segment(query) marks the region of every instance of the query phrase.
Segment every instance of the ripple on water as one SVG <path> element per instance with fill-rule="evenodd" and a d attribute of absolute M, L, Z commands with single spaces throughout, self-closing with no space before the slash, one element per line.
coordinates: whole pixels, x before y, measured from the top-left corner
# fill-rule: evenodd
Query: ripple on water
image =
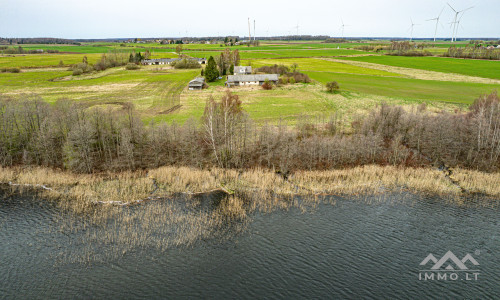
<path fill-rule="evenodd" d="M 61 225 L 68 216 L 49 203 L 24 197 L 17 197 L 0 201 L 0 283 L 0 296 L 27 298 L 80 298 L 103 297 L 138 298 L 173 297 L 280 298 L 438 298 L 443 297 L 492 298 L 500 294 L 496 279 L 500 277 L 500 243 L 498 235 L 499 208 L 468 207 L 449 204 L 441 199 L 404 195 L 384 195 L 384 201 L 367 197 L 363 200 L 336 199 L 336 205 L 321 204 L 311 212 L 302 213 L 299 209 L 262 214 L 253 214 L 246 230 L 227 239 L 204 237 L 191 246 L 171 247 L 161 250 L 154 247 L 130 248 L 127 254 L 85 264 L 64 260 L 73 255 L 85 255 L 86 230 L 98 235 L 110 230 L 119 230 L 113 224 L 72 232 L 61 230 Z M 440 256 L 449 250 L 460 256 L 480 250 L 481 254 L 476 258 L 480 263 L 481 279 L 477 282 L 418 282 L 419 263 L 430 253 Z M 99 251 L 119 251 L 122 245 L 111 240 L 99 245 L 91 245 Z M 157 235 L 172 234 L 172 228 L 157 231 Z M 189 213 L 188 207 L 175 211 L 179 214 Z M 203 205 L 199 208 L 209 212 L 214 207 Z M 139 206 L 129 211 L 147 209 Z M 92 239 L 95 244 L 103 239 Z M 226 228 L 222 235 L 231 232 Z"/>

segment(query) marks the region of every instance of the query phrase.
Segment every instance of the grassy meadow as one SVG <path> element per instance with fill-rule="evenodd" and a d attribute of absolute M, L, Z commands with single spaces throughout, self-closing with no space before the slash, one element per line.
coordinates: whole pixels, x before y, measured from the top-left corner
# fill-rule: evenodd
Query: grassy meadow
<path fill-rule="evenodd" d="M 239 95 L 245 109 L 256 122 L 279 122 L 283 120 L 292 124 L 305 115 L 322 117 L 338 113 L 350 119 L 371 109 L 382 102 L 397 104 L 410 108 L 425 102 L 430 109 L 441 110 L 466 109 L 478 96 L 500 88 L 500 61 L 470 60 L 436 57 L 401 57 L 357 50 L 356 47 L 372 43 L 376 45 L 390 43 L 386 41 L 361 41 L 349 43 L 336 43 L 285 41 L 262 41 L 258 47 L 234 46 L 227 48 L 240 50 L 242 64 L 257 67 L 276 64 L 298 65 L 298 71 L 305 73 L 312 79 L 311 83 L 279 86 L 267 92 L 258 87 L 244 87 L 232 88 Z M 58 50 L 59 53 L 0 55 L 0 68 L 20 68 L 20 73 L 0 73 L 0 94 L 14 97 L 26 94 L 34 94 L 49 102 L 54 102 L 60 99 L 73 99 L 93 105 L 119 106 L 123 102 L 133 103 L 145 121 L 165 121 L 182 123 L 191 118 L 199 120 L 203 112 L 205 101 L 211 96 L 217 97 L 224 92 L 224 79 L 211 83 L 209 88 L 202 91 L 189 91 L 186 86 L 190 80 L 199 75 L 200 70 L 176 70 L 168 66 L 144 66 L 138 70 L 127 70 L 123 67 L 112 68 L 101 72 L 73 76 L 68 66 L 81 62 L 85 55 L 91 64 L 97 62 L 103 54 L 114 52 L 150 51 L 153 58 L 176 58 L 175 45 L 103 43 L 84 43 L 80 45 L 21 45 L 28 50 Z M 183 54 L 195 57 L 206 57 L 219 55 L 226 47 L 219 44 L 183 44 Z M 444 42 L 429 43 L 429 51 L 442 54 L 452 44 Z M 324 83 L 336 80 L 340 86 L 340 92 L 335 94 L 325 92 Z"/>

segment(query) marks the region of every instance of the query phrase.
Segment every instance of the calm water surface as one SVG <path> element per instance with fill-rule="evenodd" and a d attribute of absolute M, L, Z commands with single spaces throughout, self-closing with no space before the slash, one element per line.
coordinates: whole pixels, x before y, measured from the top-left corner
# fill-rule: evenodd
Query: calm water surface
<path fill-rule="evenodd" d="M 297 209 L 263 214 L 255 213 L 244 231 L 225 240 L 213 239 L 202 240 L 189 247 L 172 247 L 164 251 L 152 249 L 139 249 L 116 258 L 80 263 L 58 259 L 61 255 L 73 251 L 77 254 L 80 246 L 74 243 L 76 233 L 60 229 L 61 211 L 44 201 L 18 197 L 0 200 L 0 298 L 175 298 L 345 298 L 349 299 L 432 298 L 500 298 L 500 217 L 498 208 L 463 207 L 447 204 L 443 200 L 406 195 L 411 201 L 389 201 L 368 205 L 363 201 L 338 199 L 336 205 L 322 204 L 311 212 L 303 213 Z M 439 259 L 450 249 L 461 260 L 468 252 L 478 261 L 480 274 L 477 280 L 419 281 L 420 262 L 431 252 Z"/>

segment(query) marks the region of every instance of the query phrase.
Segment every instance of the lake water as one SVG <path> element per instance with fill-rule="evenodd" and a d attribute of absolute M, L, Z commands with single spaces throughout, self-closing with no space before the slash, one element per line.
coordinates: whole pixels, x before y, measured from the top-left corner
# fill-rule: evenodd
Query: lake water
<path fill-rule="evenodd" d="M 85 230 L 74 231 L 61 229 L 64 216 L 56 207 L 45 201 L 22 197 L 17 197 L 0 200 L 0 298 L 286 298 L 357 298 L 382 299 L 401 298 L 500 298 L 500 209 L 448 204 L 442 199 L 421 197 L 405 194 L 405 201 L 397 201 L 403 195 L 390 195 L 391 200 L 382 202 L 338 199 L 335 205 L 323 204 L 305 213 L 298 209 L 268 213 L 254 213 L 244 230 L 225 238 L 204 238 L 189 246 L 173 246 L 161 251 L 155 248 L 138 248 L 121 256 L 88 261 L 84 263 L 63 258 L 82 255 L 82 245 L 76 242 Z M 455 264 L 446 262 L 457 270 L 440 272 L 448 275 L 447 280 L 419 280 L 419 271 L 430 269 L 432 262 L 425 266 L 418 265 L 431 253 L 438 259 L 451 250 L 460 260 L 469 253 L 480 265 L 475 266 L 469 261 L 465 263 L 469 269 L 478 271 L 459 270 Z M 107 242 L 104 246 L 93 245 L 94 249 L 105 252 L 115 245 Z M 449 276 L 453 273 L 460 277 L 452 281 Z M 472 273 L 480 273 L 475 281 Z"/>

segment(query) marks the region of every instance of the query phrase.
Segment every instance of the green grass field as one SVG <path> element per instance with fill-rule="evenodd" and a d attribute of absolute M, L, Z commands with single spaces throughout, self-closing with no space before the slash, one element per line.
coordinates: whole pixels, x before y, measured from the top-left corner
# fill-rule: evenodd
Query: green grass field
<path fill-rule="evenodd" d="M 496 79 L 500 79 L 500 61 L 473 60 L 438 57 L 414 57 L 392 56 L 365 56 L 363 57 L 350 57 L 342 58 L 340 59 L 360 61 L 392 66 L 411 68 L 449 73 L 454 73 L 473 76 Z"/>
<path fill-rule="evenodd" d="M 389 97 L 393 98 L 410 99 L 422 101 L 428 100 L 435 101 L 442 101 L 460 104 L 471 104 L 473 100 L 481 94 L 489 93 L 496 89 L 500 89 L 500 85 L 471 83 L 412 79 L 408 78 L 385 77 L 365 75 L 359 76 L 351 74 L 344 74 L 325 72 L 306 72 L 311 78 L 319 82 L 324 83 L 331 81 L 337 81 L 340 85 L 342 90 L 367 94 Z"/>
<path fill-rule="evenodd" d="M 390 41 L 362 41 L 350 43 L 331 44 L 314 41 L 307 42 L 287 41 L 267 41 L 256 47 L 234 46 L 230 49 L 238 49 L 244 65 L 250 64 L 255 68 L 265 65 L 282 64 L 289 66 L 298 63 L 298 70 L 307 74 L 313 79 L 313 83 L 281 86 L 267 92 L 258 87 L 233 88 L 243 102 L 243 107 L 257 123 L 286 121 L 292 124 L 302 115 L 321 116 L 340 113 L 350 119 L 369 110 L 383 101 L 411 107 L 425 101 L 431 109 L 442 110 L 465 109 L 480 95 L 500 88 L 499 84 L 491 83 L 491 79 L 500 79 L 500 62 L 456 59 L 437 57 L 403 57 L 387 56 L 356 50 L 357 46 L 371 44 L 386 44 Z M 210 96 L 217 98 L 225 91 L 224 78 L 210 84 L 209 88 L 202 91 L 189 91 L 186 86 L 190 80 L 199 75 L 200 70 L 175 70 L 167 66 L 144 66 L 140 70 L 130 71 L 120 67 L 73 77 L 67 66 L 81 62 L 86 55 L 90 63 L 95 63 L 103 54 L 116 51 L 127 52 L 150 50 L 153 58 L 177 57 L 174 45 L 102 43 L 84 43 L 78 46 L 68 45 L 21 45 L 26 49 L 58 49 L 61 53 L 55 54 L 0 55 L 0 68 L 15 67 L 21 68 L 21 73 L 0 73 L 0 93 L 9 96 L 35 94 L 50 102 L 60 99 L 72 99 L 94 105 L 119 105 L 123 102 L 132 102 L 146 122 L 153 121 L 184 122 L 191 118 L 199 121 L 203 113 L 205 102 Z M 183 44 L 183 53 L 195 57 L 217 56 L 224 48 L 217 44 Z M 407 68 L 416 72 L 422 70 L 442 72 L 442 75 L 427 80 L 425 76 L 416 77 L 410 72 L 385 66 Z M 329 81 L 338 81 L 342 90 L 336 94 L 325 93 L 324 84 Z M 429 42 L 429 50 L 437 53 L 445 51 L 452 44 L 440 42 L 435 44 Z M 469 76 L 488 78 L 486 83 L 478 83 L 468 80 Z M 446 79 L 449 73 L 467 75 L 462 77 Z M 377 65 L 362 64 L 354 62 L 369 62 Z M 65 67 L 58 67 L 60 61 L 64 63 Z"/>
<path fill-rule="evenodd" d="M 265 65 L 280 64 L 290 66 L 295 63 L 298 64 L 298 70 L 301 71 L 329 72 L 342 73 L 366 75 L 389 76 L 401 77 L 401 74 L 394 73 L 375 69 L 360 67 L 342 63 L 324 60 L 316 58 L 298 58 L 296 59 L 278 59 L 248 60 L 244 62 L 247 64 L 251 63 L 252 66 L 257 68 Z"/>

